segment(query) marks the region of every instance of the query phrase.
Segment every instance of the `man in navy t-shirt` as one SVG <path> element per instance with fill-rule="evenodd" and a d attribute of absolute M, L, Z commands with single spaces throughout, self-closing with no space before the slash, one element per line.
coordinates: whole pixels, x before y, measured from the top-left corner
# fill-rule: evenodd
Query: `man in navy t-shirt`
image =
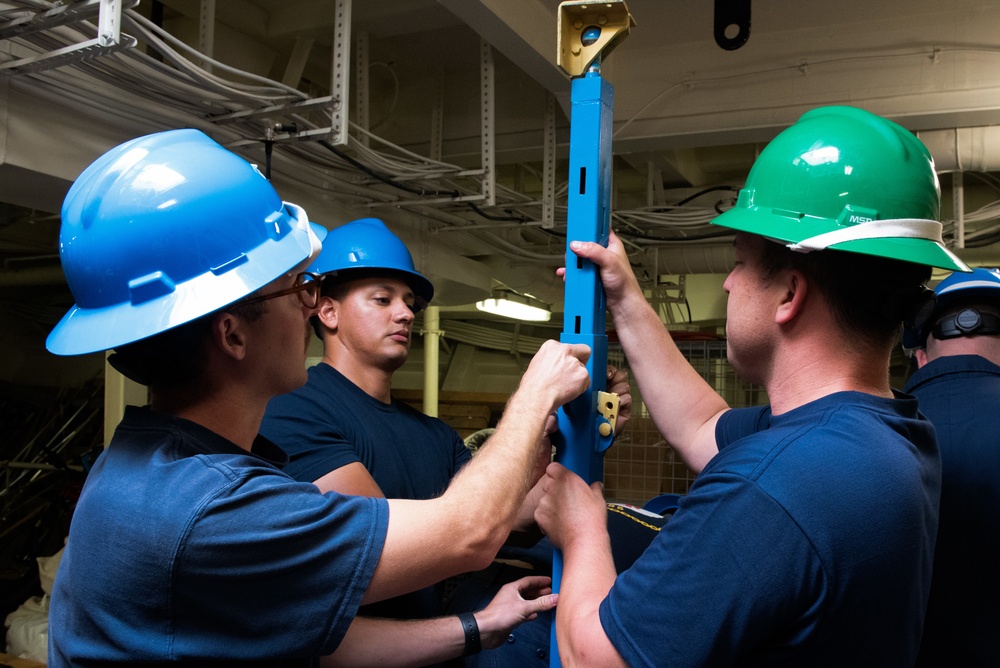
<path fill-rule="evenodd" d="M 939 526 L 930 596 L 917 666 L 988 665 L 996 662 L 994 630 L 1000 626 L 1000 573 L 995 566 L 1000 556 L 1000 484 L 996 478 L 1000 464 L 1000 302 L 1000 270 L 979 268 L 970 273 L 954 273 L 936 286 L 937 306 L 924 328 L 907 330 L 904 347 L 913 354 L 919 367 L 904 389 L 918 399 L 920 411 L 934 424 L 941 450 L 942 480 Z"/>
<path fill-rule="evenodd" d="M 503 591 L 488 612 L 412 622 L 356 617 L 359 604 L 386 599 L 489 562 L 510 528 L 529 487 L 549 413 L 588 387 L 587 347 L 547 343 L 534 358 L 510 404 L 518 423 L 499 425 L 495 437 L 503 445 L 476 459 L 435 500 L 403 501 L 341 496 L 292 479 L 281 470 L 287 455 L 257 432 L 268 400 L 304 383 L 309 320 L 319 303 L 319 281 L 302 270 L 320 251 L 320 239 L 302 208 L 282 200 L 256 168 L 196 130 L 176 130 L 140 137 L 109 151 L 84 171 L 67 194 L 62 216 L 61 260 L 76 303 L 46 340 L 51 353 L 71 355 L 114 349 L 109 361 L 122 373 L 149 388 L 150 406 L 129 408 L 81 491 L 50 602 L 49 666 L 224 665 L 312 666 L 333 652 L 340 663 L 424 664 L 503 644 L 511 627 L 555 605 L 550 595 L 526 601 L 520 594 L 545 594 L 547 578 L 528 579 Z"/>
<path fill-rule="evenodd" d="M 310 266 L 310 271 L 323 277 L 322 296 L 317 314 L 312 319 L 313 328 L 325 346 L 323 360 L 308 370 L 308 381 L 302 387 L 270 400 L 260 431 L 290 454 L 285 471 L 297 480 L 315 483 L 321 490 L 361 496 L 421 500 L 438 496 L 472 456 L 457 433 L 442 421 L 419 412 L 391 397 L 392 374 L 407 360 L 415 313 L 433 298 L 433 285 L 415 270 L 410 253 L 401 240 L 378 219 L 360 219 L 334 229 L 328 235 L 323 251 Z M 433 586 L 365 608 L 365 614 L 395 618 L 425 618 L 441 614 L 440 600 Z"/>
<path fill-rule="evenodd" d="M 290 460 L 284 471 L 299 480 L 314 482 L 322 491 L 395 499 L 430 499 L 439 495 L 472 457 L 458 433 L 441 420 L 426 415 L 393 398 L 391 388 L 393 375 L 408 359 L 415 314 L 431 302 L 435 291 L 431 282 L 415 269 L 411 254 L 403 242 L 378 219 L 365 218 L 332 229 L 310 271 L 323 276 L 322 298 L 311 324 L 323 344 L 323 360 L 309 369 L 306 385 L 270 400 L 260 431 L 288 452 Z M 550 618 L 546 614 L 515 631 L 510 643 L 484 660 L 505 665 L 523 665 L 525 661 L 536 661 L 548 651 Z M 364 607 L 363 614 L 402 619 L 431 617 L 442 613 L 443 596 L 434 586 Z M 485 583 L 486 573 L 463 584 L 458 599 L 488 597 L 500 583 Z M 514 530 L 534 529 L 533 511 L 538 499 L 530 495 L 523 505 Z M 622 393 L 623 415 L 627 418 L 630 401 L 623 372 L 609 378 L 610 391 Z M 533 569 L 503 567 L 503 581 L 531 573 Z M 551 547 L 531 552 L 548 557 Z M 538 573 L 550 574 L 546 563 Z M 540 461 L 537 476 L 548 462 Z M 486 591 L 471 592 L 481 584 Z"/>
<path fill-rule="evenodd" d="M 632 567 L 617 577 L 611 562 L 599 484 L 592 488 L 557 463 L 549 466 L 536 519 L 565 557 L 556 627 L 560 654 L 567 662 L 606 666 L 910 666 L 915 660 L 930 582 L 940 480 L 938 452 L 931 425 L 917 411 L 916 401 L 889 388 L 889 360 L 900 324 L 927 315 L 929 266 L 968 270 L 941 242 L 938 183 L 929 153 L 916 137 L 896 124 L 853 107 L 814 109 L 779 135 L 761 152 L 734 207 L 713 222 L 735 230 L 735 266 L 726 280 L 728 357 L 741 377 L 766 388 L 770 406 L 733 410 L 687 363 L 644 298 L 621 241 L 613 233 L 608 246 L 572 241 L 571 251 L 598 266 L 616 328 L 642 396 L 659 430 L 698 475 L 670 522 Z"/>

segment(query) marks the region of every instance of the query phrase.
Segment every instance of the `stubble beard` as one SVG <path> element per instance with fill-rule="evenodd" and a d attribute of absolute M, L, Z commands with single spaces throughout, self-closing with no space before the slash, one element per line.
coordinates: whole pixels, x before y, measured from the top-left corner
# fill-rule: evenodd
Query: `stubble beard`
<path fill-rule="evenodd" d="M 393 373 L 405 364 L 408 359 L 409 353 L 409 346 L 407 346 L 403 354 L 398 356 L 387 357 L 384 363 L 384 368 L 392 373 Z"/>

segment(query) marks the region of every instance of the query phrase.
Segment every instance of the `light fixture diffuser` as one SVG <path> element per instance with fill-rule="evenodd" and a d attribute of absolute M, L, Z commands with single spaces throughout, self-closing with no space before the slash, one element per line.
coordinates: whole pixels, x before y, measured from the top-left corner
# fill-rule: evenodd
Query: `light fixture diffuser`
<path fill-rule="evenodd" d="M 494 289 L 491 298 L 477 302 L 476 306 L 479 310 L 501 316 L 525 321 L 540 322 L 550 321 L 551 315 L 549 305 L 528 295 L 519 294 L 510 290 L 500 289 Z"/>

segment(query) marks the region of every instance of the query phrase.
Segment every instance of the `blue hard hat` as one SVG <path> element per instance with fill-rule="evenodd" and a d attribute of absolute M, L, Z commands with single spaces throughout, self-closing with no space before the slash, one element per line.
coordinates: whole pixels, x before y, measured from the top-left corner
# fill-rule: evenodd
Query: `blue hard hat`
<path fill-rule="evenodd" d="M 320 243 L 302 207 L 282 201 L 267 179 L 252 165 L 195 129 L 166 131 L 138 138 L 112 149 L 89 166 L 76 180 L 64 200 L 60 236 L 60 261 L 76 303 L 51 332 L 45 345 L 54 354 L 73 355 L 115 348 L 171 329 L 213 312 L 257 290 L 319 253 Z"/>
<path fill-rule="evenodd" d="M 928 335 L 934 326 L 938 315 L 960 300 L 978 300 L 995 302 L 1000 306 L 1000 270 L 993 268 L 974 268 L 971 273 L 953 272 L 935 287 L 936 303 L 933 314 L 921 328 L 906 328 L 903 333 L 903 348 L 908 352 L 925 346 Z"/>
<path fill-rule="evenodd" d="M 324 241 L 328 234 L 328 229 L 314 222 L 310 222 L 309 225 L 311 229 L 321 243 Z"/>
<path fill-rule="evenodd" d="M 405 245 L 380 219 L 364 218 L 347 223 L 330 231 L 323 245 L 323 250 L 307 270 L 331 278 L 350 279 L 353 274 L 372 273 L 371 270 L 383 270 L 401 274 L 403 279 L 413 290 L 416 296 L 425 304 L 430 302 L 434 293 L 434 288 L 430 281 L 415 270 L 411 254 Z"/>

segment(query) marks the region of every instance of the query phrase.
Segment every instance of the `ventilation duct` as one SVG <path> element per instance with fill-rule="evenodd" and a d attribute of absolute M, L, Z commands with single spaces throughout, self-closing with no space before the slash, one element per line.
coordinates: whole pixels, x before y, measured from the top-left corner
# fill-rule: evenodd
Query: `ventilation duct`
<path fill-rule="evenodd" d="M 731 241 L 724 244 L 710 245 L 684 246 L 671 248 L 662 248 L 657 251 L 657 272 L 661 274 L 727 274 L 732 270 L 735 259 L 734 250 Z"/>
<path fill-rule="evenodd" d="M 1000 171 L 1000 126 L 978 126 L 916 132 L 917 136 L 927 147 L 933 156 L 937 172 L 973 171 L 977 172 Z"/>

